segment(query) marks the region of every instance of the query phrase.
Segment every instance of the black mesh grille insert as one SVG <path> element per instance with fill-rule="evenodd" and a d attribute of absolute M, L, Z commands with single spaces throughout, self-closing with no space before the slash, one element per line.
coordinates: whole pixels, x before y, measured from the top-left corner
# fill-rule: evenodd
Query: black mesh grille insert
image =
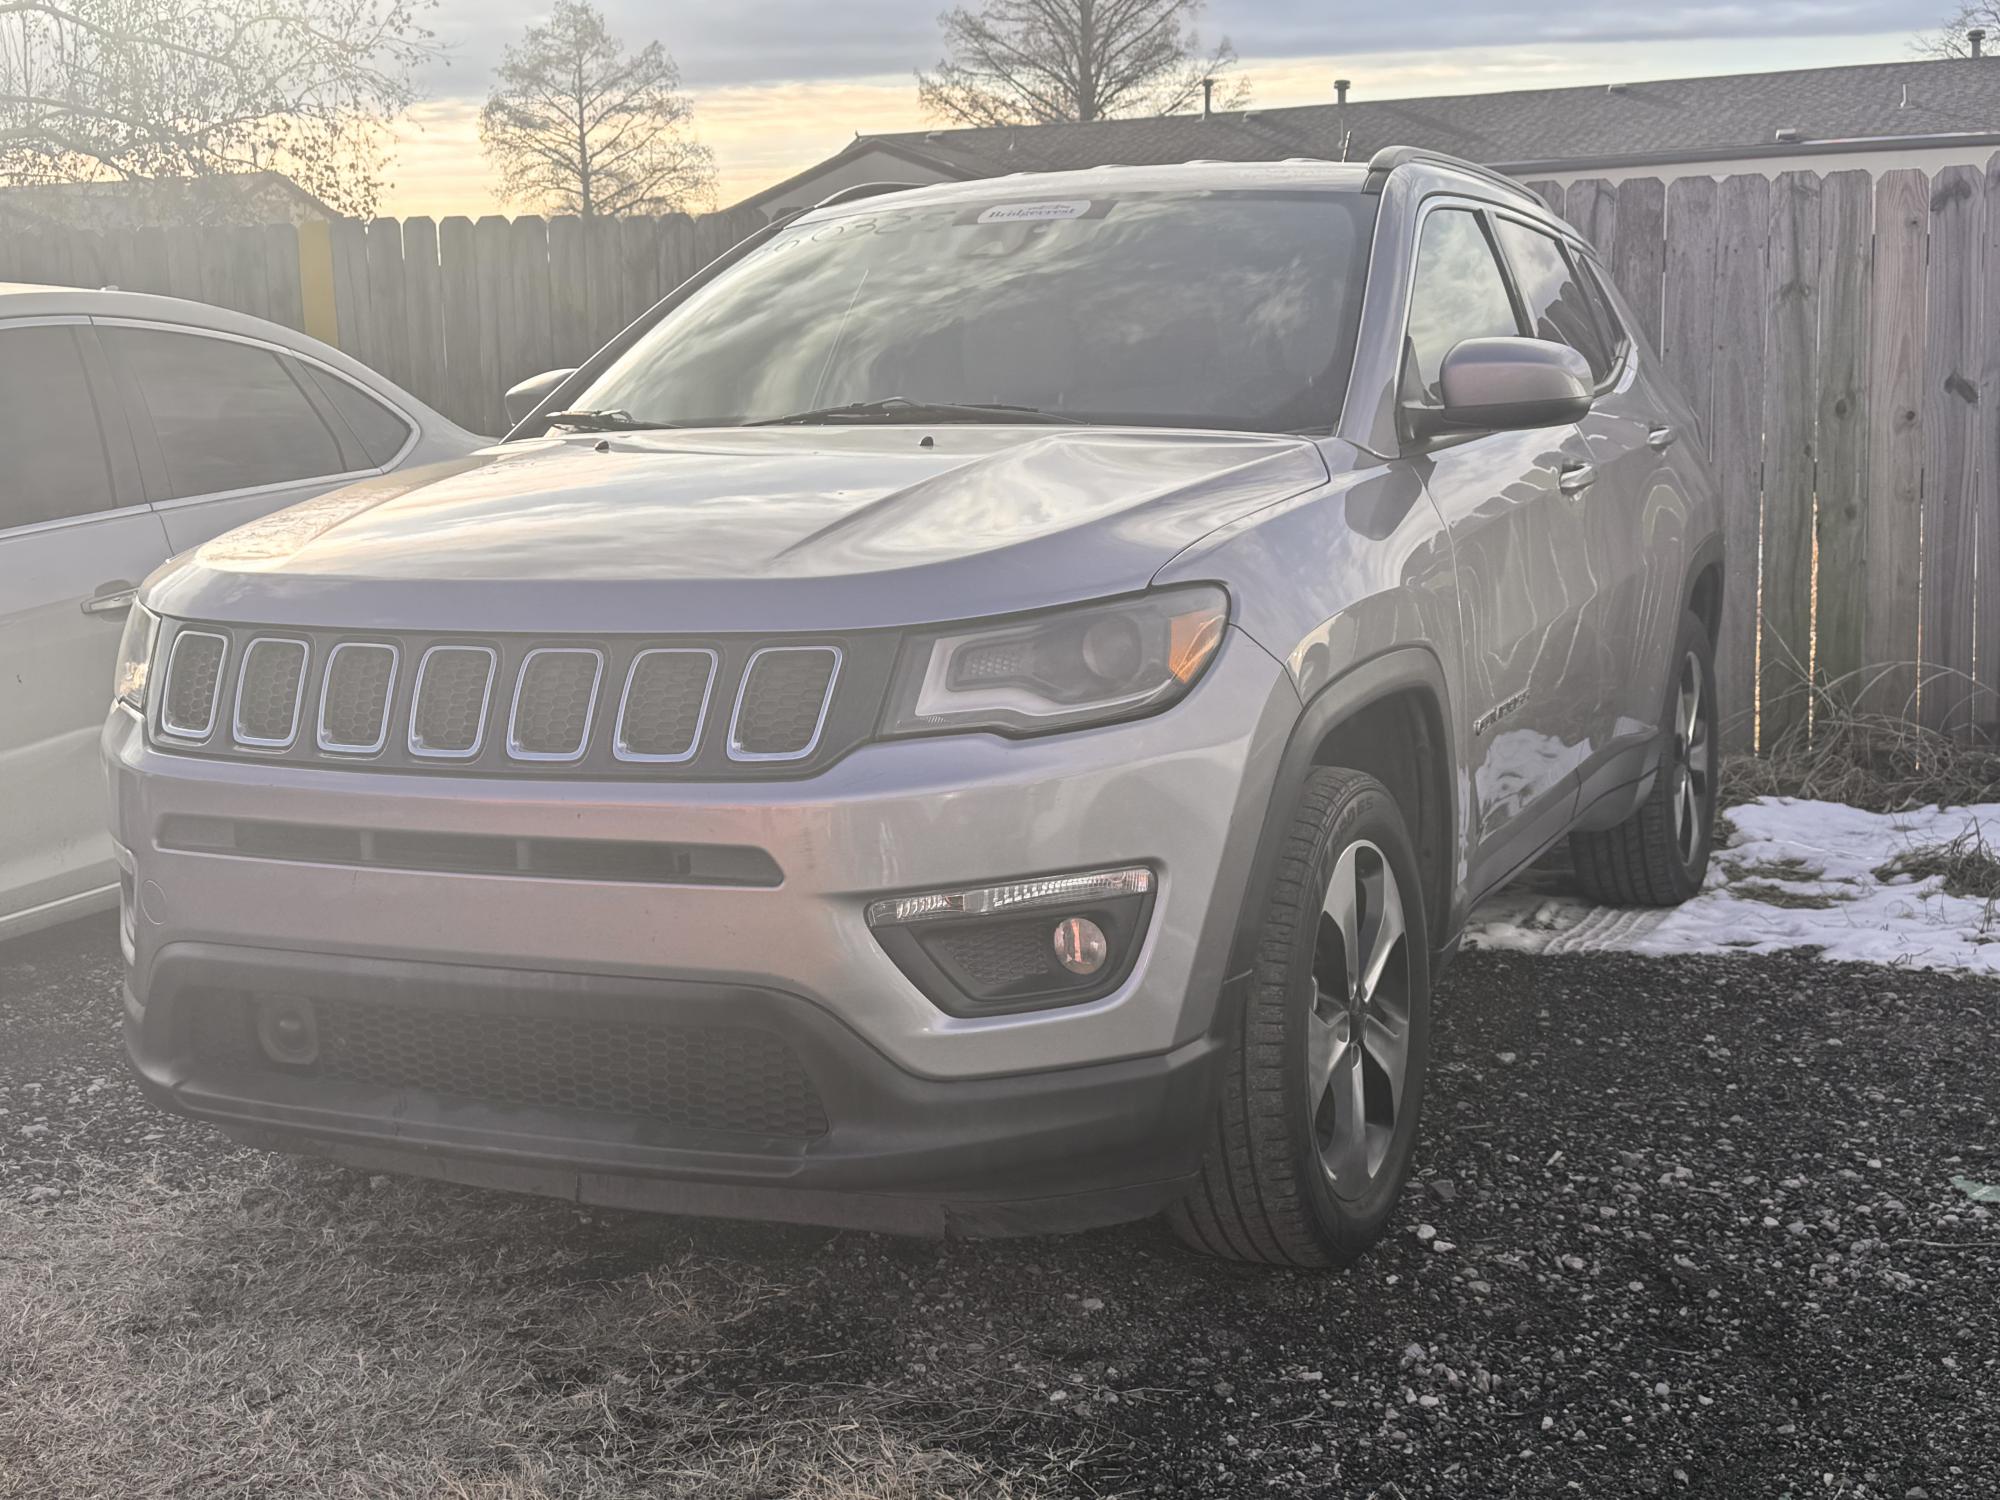
<path fill-rule="evenodd" d="M 583 751 L 602 659 L 594 650 L 550 649 L 532 653 L 522 668 L 511 724 L 509 751 L 517 755 L 572 758 Z"/>
<path fill-rule="evenodd" d="M 935 956 L 966 979 L 975 993 L 999 992 L 1035 981 L 1060 981 L 1069 977 L 1056 960 L 1052 939 L 1054 920 L 1035 920 L 974 923 L 941 932 L 931 941 Z"/>
<path fill-rule="evenodd" d="M 411 729 L 411 747 L 420 753 L 463 756 L 475 750 L 482 739 L 483 713 L 494 668 L 494 655 L 483 647 L 438 647 L 428 652 L 423 659 Z"/>
<path fill-rule="evenodd" d="M 322 1000 L 315 1002 L 320 1055 L 314 1064 L 288 1073 L 386 1088 L 411 1088 L 499 1105 L 582 1110 L 650 1119 L 670 1127 L 794 1138 L 818 1137 L 828 1129 L 822 1102 L 794 1051 L 775 1033 L 747 1027 L 659 1025 L 633 1021 L 461 1011 L 422 1006 Z M 237 1066 L 268 1067 L 255 1036 L 255 1001 L 239 995 L 206 995 L 195 1005 L 189 1039 L 199 1056 Z"/>
<path fill-rule="evenodd" d="M 705 651 L 654 650 L 636 658 L 625 694 L 617 744 L 620 755 L 654 758 L 682 758 L 693 752 L 714 667 L 714 659 Z"/>
<path fill-rule="evenodd" d="M 166 695 L 162 707 L 162 725 L 171 732 L 195 736 L 205 735 L 212 725 L 220 673 L 227 645 L 219 636 L 184 630 L 175 640 L 171 656 Z"/>
<path fill-rule="evenodd" d="M 732 752 L 748 755 L 778 757 L 804 755 L 814 743 L 838 661 L 837 652 L 824 647 L 771 649 L 759 653 L 747 673 L 732 735 Z"/>
<path fill-rule="evenodd" d="M 240 742 L 273 745 L 288 745 L 294 736 L 308 648 L 300 641 L 260 639 L 249 645 L 244 658 L 235 710 L 235 736 Z"/>
<path fill-rule="evenodd" d="M 381 644 L 344 644 L 336 648 L 330 660 L 320 713 L 320 742 L 328 748 L 378 749 L 386 738 L 385 725 L 396 660 L 394 649 Z"/>

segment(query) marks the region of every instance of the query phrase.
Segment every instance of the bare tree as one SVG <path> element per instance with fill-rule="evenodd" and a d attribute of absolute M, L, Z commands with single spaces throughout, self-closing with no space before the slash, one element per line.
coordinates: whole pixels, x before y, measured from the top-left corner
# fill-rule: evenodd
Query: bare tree
<path fill-rule="evenodd" d="M 1920 38 L 1915 49 L 1922 54 L 1940 58 L 1965 58 L 1973 55 L 1969 33 L 1974 30 L 1984 31 L 1984 48 L 1988 54 L 2000 51 L 2000 0 L 1970 0 L 1937 32 Z"/>
<path fill-rule="evenodd" d="M 1237 62 L 1227 38 L 1206 54 L 1193 27 L 1206 0 L 981 0 L 976 8 L 961 6 L 939 16 L 946 55 L 933 73 L 918 75 L 920 101 L 932 117 L 974 126 L 1091 121 L 1114 116 L 1175 113 L 1189 107 L 1201 97 L 1204 80 L 1214 80 Z M 1238 81 L 1218 94 L 1216 107 L 1237 109 L 1248 100 L 1247 86 Z"/>
<path fill-rule="evenodd" d="M 657 41 L 627 57 L 623 44 L 609 34 L 602 14 L 586 0 L 557 0 L 549 23 L 529 27 L 520 45 L 506 48 L 496 84 L 481 114 L 481 141 L 502 175 L 507 196 L 529 200 L 549 212 L 591 216 L 666 212 L 705 205 L 711 200 L 715 174 L 712 151 L 689 137 L 693 108 L 678 92 L 679 69 Z"/>
<path fill-rule="evenodd" d="M 413 101 L 409 70 L 437 50 L 418 18 L 432 0 L 0 0 L 0 184 L 192 178 L 253 170 L 281 170 L 341 212 L 368 215 L 380 190 L 383 129 Z"/>

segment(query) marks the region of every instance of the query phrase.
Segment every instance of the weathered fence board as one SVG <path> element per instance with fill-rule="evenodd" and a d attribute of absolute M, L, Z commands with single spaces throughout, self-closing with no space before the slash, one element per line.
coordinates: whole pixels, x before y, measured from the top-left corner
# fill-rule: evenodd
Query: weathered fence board
<path fill-rule="evenodd" d="M 1873 184 L 1867 172 L 1851 171 L 1830 174 L 1820 183 L 1820 253 L 1815 470 L 1816 498 L 1816 612 L 1811 622 L 1814 673 L 1819 683 L 1840 684 L 1840 695 L 1851 701 L 1864 658 L 1869 400 L 1868 392 Z"/>
<path fill-rule="evenodd" d="M 1928 219 L 1928 185 L 1923 172 L 1898 169 L 1884 174 L 1875 185 L 1874 260 L 1870 275 L 1867 554 L 1868 579 L 1863 645 L 1865 681 L 1860 705 L 1870 712 L 1915 717 L 1920 618 L 1922 468 L 1924 449 L 1920 394 L 1926 332 Z"/>
<path fill-rule="evenodd" d="M 403 240 L 401 223 L 393 219 L 378 219 L 369 222 L 366 231 L 367 270 L 371 311 L 370 332 L 374 367 L 399 384 L 408 385 L 410 374 Z"/>
<path fill-rule="evenodd" d="M 1927 334 L 1921 409 L 1925 437 L 1920 722 L 1933 729 L 1961 727 L 1968 721 L 1974 679 L 1973 618 L 1977 538 L 1978 380 L 1984 360 L 1975 343 L 1986 334 L 1981 317 L 1982 290 L 1984 175 L 1970 166 L 1943 167 L 1931 181 Z"/>
<path fill-rule="evenodd" d="M 1657 349 L 1661 336 L 1661 312 L 1664 259 L 1665 187 L 1659 178 L 1629 179 L 1618 186 L 1615 250 L 1608 252 L 1614 279 L 1632 305 L 1647 343 Z"/>
<path fill-rule="evenodd" d="M 1811 373 L 1817 365 L 1820 257 L 1819 180 L 1812 172 L 1786 172 L 1773 184 L 1766 289 L 1766 369 L 1802 372 L 1805 378 L 1766 380 L 1764 389 L 1763 514 L 1760 578 L 1760 744 L 1771 745 L 1805 721 L 1808 711 L 1812 630 L 1812 557 L 1816 396 Z"/>
<path fill-rule="evenodd" d="M 487 424 L 487 403 L 490 393 L 481 359 L 481 320 L 476 278 L 475 229 L 469 217 L 447 216 L 439 228 L 440 291 L 446 371 L 443 387 L 435 401 L 446 416 L 476 431 L 491 431 Z"/>
<path fill-rule="evenodd" d="M 434 393 L 441 392 L 447 365 L 442 314 L 438 233 L 433 219 L 419 216 L 403 221 L 405 269 L 406 329 L 411 389 Z"/>
<path fill-rule="evenodd" d="M 1979 593 L 1975 596 L 1975 657 L 1979 691 L 1970 710 L 1974 726 L 2000 737 L 2000 335 L 1992 325 L 2000 316 L 2000 155 L 1990 159 L 1984 176 L 1985 232 L 1982 248 L 1984 259 L 1980 313 L 1982 342 L 1979 387 L 1979 469 L 1976 479 Z"/>
<path fill-rule="evenodd" d="M 1689 177 L 1670 183 L 1665 201 L 1667 238 L 1664 262 L 1661 352 L 1665 368 L 1691 403 L 1697 415 L 1697 431 L 1688 435 L 1706 453 L 1709 449 L 1715 362 L 1713 343 L 1717 240 L 1718 186 L 1714 178 Z"/>
<path fill-rule="evenodd" d="M 1765 177 L 1747 175 L 1727 178 L 1720 188 L 1713 340 L 1715 366 L 1711 446 L 1722 500 L 1727 561 L 1727 594 L 1716 648 L 1719 703 L 1726 748 L 1745 749 L 1755 745 L 1758 600 L 1762 481 L 1761 468 L 1762 424 L 1765 383 L 1765 260 L 1769 231 L 1770 182 Z"/>

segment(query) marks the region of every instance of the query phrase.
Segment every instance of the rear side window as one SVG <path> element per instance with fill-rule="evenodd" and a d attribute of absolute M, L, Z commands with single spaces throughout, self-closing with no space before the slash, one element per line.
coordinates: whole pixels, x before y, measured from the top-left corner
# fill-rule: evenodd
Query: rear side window
<path fill-rule="evenodd" d="M 1577 257 L 1576 262 L 1588 287 L 1590 304 L 1600 326 L 1604 340 L 1614 362 L 1621 358 L 1628 340 L 1598 268 L 1588 258 Z"/>
<path fill-rule="evenodd" d="M 1520 330 L 1506 282 L 1478 216 L 1469 211 L 1450 209 L 1433 212 L 1424 223 L 1412 292 L 1405 355 L 1404 399 L 1435 405 L 1440 403 L 1439 378 L 1444 358 L 1454 346 L 1466 339 L 1518 335 Z"/>
<path fill-rule="evenodd" d="M 377 466 L 386 465 L 398 455 L 410 436 L 411 426 L 403 417 L 347 380 L 312 365 L 301 366 L 349 429 L 371 463 Z"/>
<path fill-rule="evenodd" d="M 1556 239 L 1516 221 L 1501 219 L 1496 222 L 1496 235 L 1515 273 L 1516 283 L 1536 338 L 1567 344 L 1584 355 L 1598 381 L 1608 377 L 1614 362 L 1597 314 L 1576 269 Z"/>
<path fill-rule="evenodd" d="M 231 340 L 162 330 L 106 327 L 99 334 L 130 377 L 158 442 L 172 499 L 337 475 L 350 470 L 332 433 L 284 362 L 270 349 Z"/>
<path fill-rule="evenodd" d="M 53 325 L 0 329 L 0 463 L 0 530 L 107 510 L 113 505 L 113 491 L 102 433 L 76 336 L 71 326 Z"/>

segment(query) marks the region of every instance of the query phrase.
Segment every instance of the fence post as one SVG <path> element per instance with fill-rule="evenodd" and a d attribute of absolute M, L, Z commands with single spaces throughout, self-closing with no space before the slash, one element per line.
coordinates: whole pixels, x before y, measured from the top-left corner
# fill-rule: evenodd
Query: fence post
<path fill-rule="evenodd" d="M 1721 186 L 1713 335 L 1715 366 L 1712 424 L 1712 452 L 1720 488 L 1727 561 L 1726 598 L 1717 650 L 1718 692 L 1725 748 L 1735 750 L 1755 747 L 1756 627 L 1758 616 L 1758 559 L 1761 523 L 1761 433 L 1765 378 L 1765 259 L 1769 233 L 1770 182 L 1760 174 L 1745 174 L 1726 179 Z"/>
<path fill-rule="evenodd" d="M 1758 743 L 1767 750 L 1807 721 L 1812 643 L 1811 587 L 1816 393 L 1812 380 L 1817 361 L 1820 254 L 1819 178 L 1809 171 L 1781 173 L 1771 192 L 1765 342 L 1768 365 L 1783 376 L 1764 382 L 1763 508 L 1761 562 L 1761 632 L 1758 665 L 1760 713 Z"/>
<path fill-rule="evenodd" d="M 1868 578 L 1868 445 L 1871 417 L 1869 390 L 1873 182 L 1865 170 L 1828 174 L 1820 186 L 1820 285 L 1816 467 L 1816 611 L 1813 623 L 1815 676 L 1821 684 L 1840 684 L 1839 694 L 1851 703 L 1864 660 L 1863 636 Z"/>

